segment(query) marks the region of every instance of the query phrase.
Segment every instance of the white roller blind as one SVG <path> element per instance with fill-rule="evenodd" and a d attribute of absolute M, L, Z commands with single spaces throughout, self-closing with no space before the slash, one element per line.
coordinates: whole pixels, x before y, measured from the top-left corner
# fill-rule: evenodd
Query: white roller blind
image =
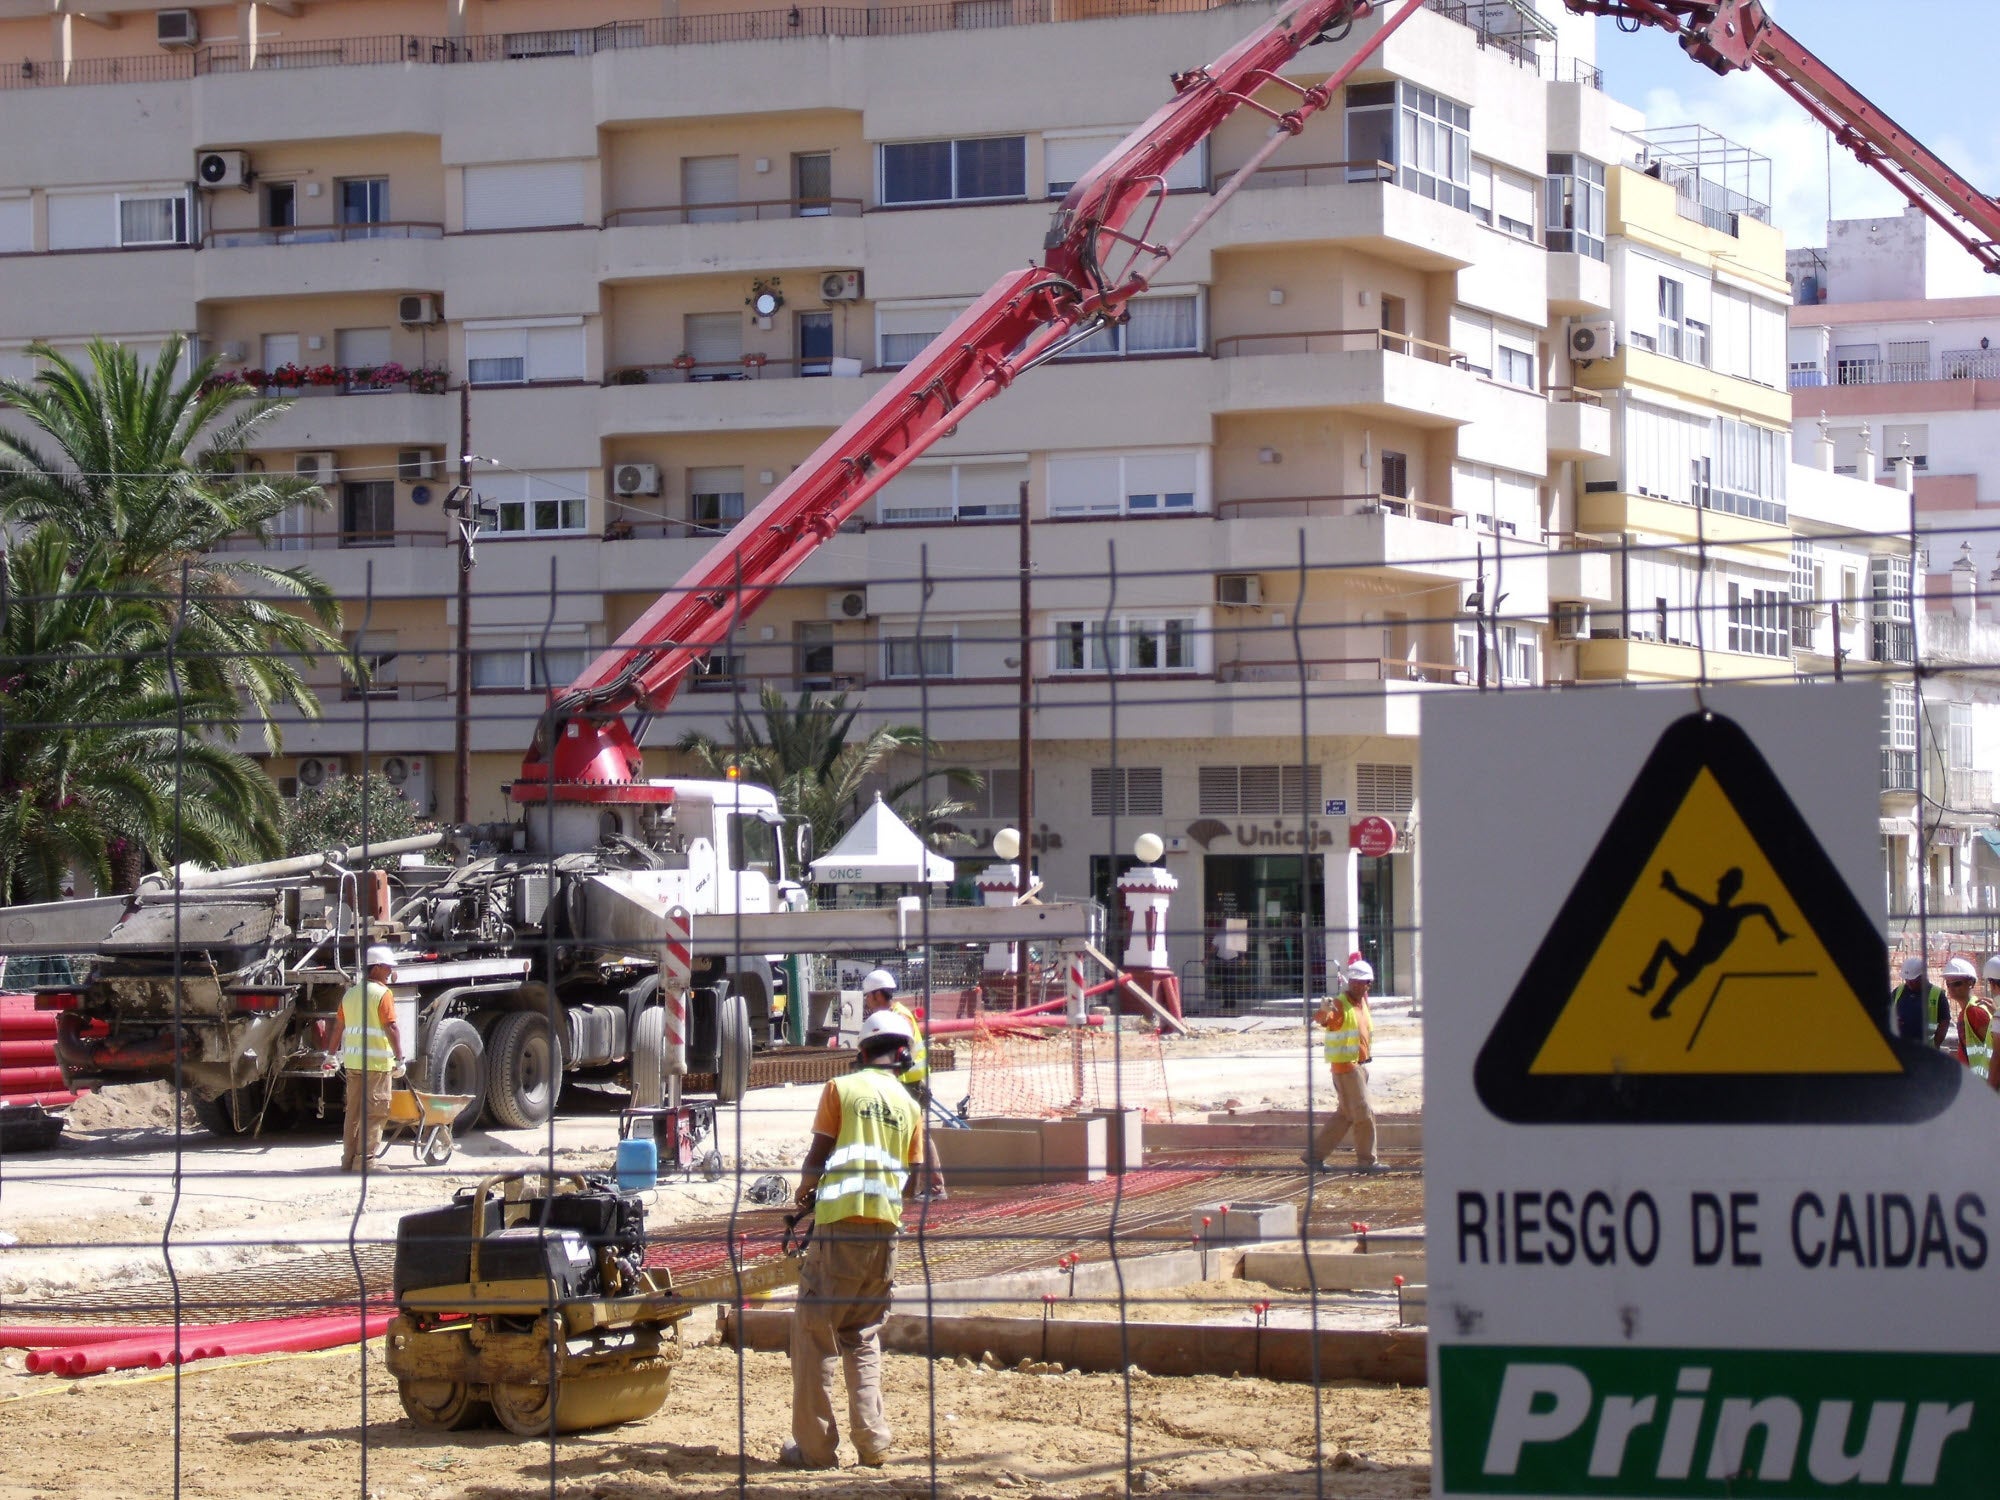
<path fill-rule="evenodd" d="M 1197 470 L 1196 455 L 1190 451 L 1158 454 L 1134 454 L 1126 457 L 1124 487 L 1126 496 L 1157 495 L 1159 509 L 1191 509 L 1197 486 Z"/>
<path fill-rule="evenodd" d="M 1020 461 L 997 463 L 966 463 L 957 466 L 957 504 L 961 513 L 972 512 L 977 514 L 1017 516 L 1019 512 L 1020 485 L 1027 477 L 1027 463 Z"/>
<path fill-rule="evenodd" d="M 1449 319 L 1449 346 L 1464 354 L 1469 368 L 1491 375 L 1495 362 L 1493 321 L 1488 317 L 1454 306 Z"/>
<path fill-rule="evenodd" d="M 391 358 L 391 330 L 387 328 L 339 329 L 336 335 L 337 363 L 350 368 L 373 367 L 388 363 Z"/>
<path fill-rule="evenodd" d="M 1710 350 L 1711 367 L 1721 373 L 1750 379 L 1752 356 L 1751 323 L 1751 300 L 1748 294 L 1725 287 L 1716 287 L 1713 296 Z"/>
<path fill-rule="evenodd" d="M 1117 146 L 1131 132 L 1128 128 L 1089 135 L 1048 137 L 1044 139 L 1044 172 L 1046 188 L 1052 195 L 1064 192 Z M 1168 190 L 1199 189 L 1206 186 L 1206 147 L 1204 143 L 1178 161 L 1165 175 Z"/>
<path fill-rule="evenodd" d="M 933 305 L 924 307 L 877 308 L 877 325 L 880 363 L 886 366 L 897 366 L 908 362 L 949 325 L 963 308 L 955 305 Z"/>
<path fill-rule="evenodd" d="M 1536 222 L 1535 203 L 1535 187 L 1532 180 L 1523 175 L 1497 166 L 1493 171 L 1493 202 L 1496 216 L 1527 226 L 1526 232 L 1532 234 Z"/>
<path fill-rule="evenodd" d="M 733 155 L 684 158 L 682 162 L 682 183 L 683 203 L 689 207 L 685 217 L 689 223 L 727 221 L 737 216 L 734 208 L 697 209 L 697 205 L 736 204 L 741 196 L 739 182 L 739 158 Z"/>
<path fill-rule="evenodd" d="M 949 520 L 953 514 L 953 478 L 951 466 L 947 464 L 926 465 L 919 463 L 912 466 L 884 487 L 878 499 L 878 514 L 883 521 Z"/>
<path fill-rule="evenodd" d="M 16 253 L 30 251 L 32 247 L 32 216 L 31 199 L 23 197 L 0 198 L 0 253 Z"/>
<path fill-rule="evenodd" d="M 1750 304 L 1750 342 L 1749 379 L 1780 390 L 1785 386 L 1786 353 L 1789 333 L 1787 308 L 1779 304 L 1752 297 Z"/>
<path fill-rule="evenodd" d="M 1121 462 L 1117 455 L 1052 457 L 1048 461 L 1049 506 L 1051 515 L 1119 514 L 1123 498 L 1119 493 Z"/>
<path fill-rule="evenodd" d="M 267 371 L 273 370 L 289 364 L 297 364 L 301 353 L 300 337 L 297 333 L 263 335 L 261 342 L 261 367 Z"/>
<path fill-rule="evenodd" d="M 496 230 L 542 226 L 582 224 L 585 214 L 585 163 L 578 160 L 471 166 L 464 169 L 465 226 L 468 230 Z"/>
<path fill-rule="evenodd" d="M 743 318 L 733 313 L 688 314 L 685 318 L 685 339 L 687 350 L 699 364 L 740 361 L 743 351 Z"/>
<path fill-rule="evenodd" d="M 527 330 L 528 379 L 538 381 L 580 380 L 584 378 L 584 331 L 580 326 L 565 327 L 535 327 Z"/>
<path fill-rule="evenodd" d="M 97 193 L 61 194 L 51 193 L 47 199 L 49 246 L 50 250 L 69 250 L 108 247 L 117 244 L 117 208 L 115 195 L 109 192 Z"/>

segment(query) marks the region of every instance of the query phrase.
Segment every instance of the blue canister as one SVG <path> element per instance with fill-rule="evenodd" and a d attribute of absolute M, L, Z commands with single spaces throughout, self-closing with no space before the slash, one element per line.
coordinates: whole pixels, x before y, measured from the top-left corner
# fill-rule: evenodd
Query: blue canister
<path fill-rule="evenodd" d="M 657 1144 L 652 1138 L 634 1138 L 622 1139 L 617 1146 L 615 1171 L 618 1188 L 623 1192 L 655 1189 L 658 1183 L 657 1158 Z"/>

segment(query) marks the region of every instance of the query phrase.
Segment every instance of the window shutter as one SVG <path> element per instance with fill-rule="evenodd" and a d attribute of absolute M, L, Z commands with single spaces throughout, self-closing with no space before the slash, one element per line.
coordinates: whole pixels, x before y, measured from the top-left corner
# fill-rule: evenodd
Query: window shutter
<path fill-rule="evenodd" d="M 1414 771 L 1411 766 L 1380 763 L 1357 763 L 1355 767 L 1355 809 L 1357 813 L 1399 817 L 1408 815 L 1414 807 Z"/>
<path fill-rule="evenodd" d="M 954 320 L 963 309 L 956 306 L 927 306 L 923 307 L 877 308 L 877 323 L 880 363 L 886 366 L 900 366 L 916 356 Z"/>
<path fill-rule="evenodd" d="M 1465 356 L 1468 367 L 1490 375 L 1495 364 L 1493 324 L 1491 318 L 1454 306 L 1449 317 L 1449 345 Z"/>
<path fill-rule="evenodd" d="M 1121 140 L 1125 132 L 1086 135 L 1044 139 L 1045 177 L 1048 191 L 1052 194 L 1065 192 Z"/>
<path fill-rule="evenodd" d="M 687 350 L 699 364 L 739 363 L 743 352 L 743 318 L 738 313 L 719 313 L 689 314 L 685 316 L 685 334 Z"/>
<path fill-rule="evenodd" d="M 32 247 L 32 201 L 26 196 L 0 198 L 0 253 L 17 253 L 30 251 Z"/>
<path fill-rule="evenodd" d="M 465 227 L 469 231 L 583 224 L 585 216 L 585 165 L 581 160 L 468 166 L 464 170 Z"/>
<path fill-rule="evenodd" d="M 947 520 L 953 516 L 953 492 L 951 466 L 915 464 L 884 487 L 878 498 L 878 513 L 883 522 Z"/>
<path fill-rule="evenodd" d="M 118 217 L 116 199 L 112 193 L 50 193 L 47 198 L 49 249 L 53 251 L 109 247 L 117 242 Z"/>
<path fill-rule="evenodd" d="M 339 365 L 351 368 L 370 368 L 388 363 L 391 358 L 391 332 L 388 328 L 338 329 L 336 336 L 336 358 Z"/>
<path fill-rule="evenodd" d="M 1531 235 L 1537 219 L 1534 200 L 1535 192 L 1532 180 L 1508 169 L 1496 167 L 1493 171 L 1493 201 L 1496 217 L 1508 219 L 1527 226 Z"/>
<path fill-rule="evenodd" d="M 1196 457 L 1190 452 L 1164 454 L 1136 454 L 1125 459 L 1125 495 L 1158 495 L 1161 508 L 1169 508 L 1169 496 L 1192 495 L 1196 489 Z"/>
<path fill-rule="evenodd" d="M 1198 769 L 1198 812 L 1206 816 L 1236 816 L 1239 811 L 1238 782 L 1238 768 L 1234 766 L 1203 766 Z"/>
<path fill-rule="evenodd" d="M 1119 491 L 1121 464 L 1116 456 L 1093 457 L 1051 457 L 1047 464 L 1050 514 L 1057 515 L 1117 514 L 1122 506 Z"/>
<path fill-rule="evenodd" d="M 682 162 L 682 183 L 683 203 L 687 206 L 686 219 L 688 223 L 731 221 L 739 215 L 734 207 L 701 209 L 699 205 L 734 205 L 740 198 L 739 158 L 734 155 L 684 158 Z"/>
<path fill-rule="evenodd" d="M 1029 477 L 1026 463 L 1005 462 L 1001 463 L 963 463 L 956 466 L 957 506 L 960 513 L 988 517 L 1016 517 L 1019 513 L 1020 485 Z"/>
<path fill-rule="evenodd" d="M 528 379 L 536 381 L 581 380 L 585 378 L 584 361 L 584 331 L 580 326 L 546 328 L 531 328 L 527 330 Z"/>

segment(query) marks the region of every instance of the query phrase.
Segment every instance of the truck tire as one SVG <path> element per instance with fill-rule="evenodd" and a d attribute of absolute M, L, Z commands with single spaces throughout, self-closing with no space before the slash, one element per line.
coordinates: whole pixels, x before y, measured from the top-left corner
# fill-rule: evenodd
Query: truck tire
<path fill-rule="evenodd" d="M 236 1122 L 231 1093 L 226 1093 L 207 1100 L 191 1092 L 185 1097 L 198 1123 L 209 1133 L 223 1139 L 237 1139 L 248 1135 L 256 1123 L 258 1103 L 246 1098 L 236 1102 L 241 1103 L 244 1122 L 240 1127 Z"/>
<path fill-rule="evenodd" d="M 488 1047 L 488 1111 L 499 1125 L 514 1128 L 530 1128 L 543 1124 L 552 1116 L 562 1084 L 562 1048 L 550 1029 L 547 1017 L 539 1012 L 525 1011 L 506 1013 L 493 1028 Z"/>
<path fill-rule="evenodd" d="M 742 1099 L 747 1090 L 752 1054 L 752 1037 L 747 1004 L 742 995 L 730 994 L 723 999 L 718 1016 L 718 1059 L 716 1075 L 716 1096 L 719 1103 L 732 1104 Z"/>
<path fill-rule="evenodd" d="M 666 1087 L 664 1049 L 665 1013 L 661 1006 L 652 1005 L 641 1011 L 633 1027 L 630 1046 L 631 1102 L 635 1108 L 658 1108 L 664 1105 Z"/>
<path fill-rule="evenodd" d="M 469 1096 L 469 1104 L 453 1119 L 452 1130 L 459 1134 L 476 1126 L 486 1106 L 489 1076 L 485 1045 L 476 1026 L 464 1018 L 450 1018 L 440 1021 L 433 1030 L 421 1060 L 421 1087 L 425 1093 Z"/>

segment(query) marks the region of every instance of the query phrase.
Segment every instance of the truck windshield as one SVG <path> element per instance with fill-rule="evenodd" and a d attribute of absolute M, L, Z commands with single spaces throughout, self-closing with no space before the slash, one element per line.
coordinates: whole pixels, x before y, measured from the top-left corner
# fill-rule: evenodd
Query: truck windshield
<path fill-rule="evenodd" d="M 753 814 L 733 814 L 730 818 L 730 850 L 732 867 L 739 872 L 760 874 L 776 883 L 781 877 L 779 847 L 775 827 Z"/>

